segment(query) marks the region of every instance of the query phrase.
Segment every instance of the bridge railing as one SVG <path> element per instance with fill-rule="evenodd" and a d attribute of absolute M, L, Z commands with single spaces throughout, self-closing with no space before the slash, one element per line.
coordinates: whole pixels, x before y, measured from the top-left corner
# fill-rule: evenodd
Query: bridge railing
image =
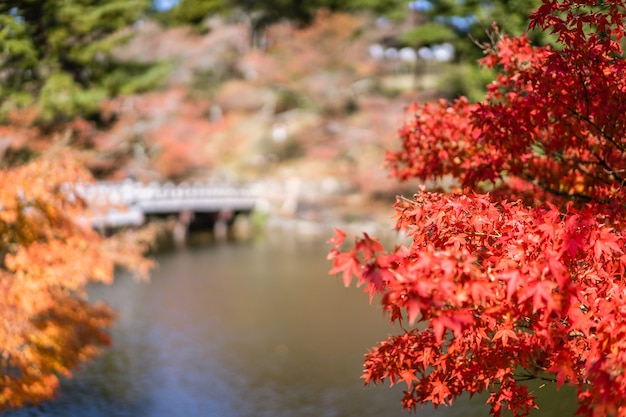
<path fill-rule="evenodd" d="M 182 211 L 203 212 L 218 212 L 224 210 L 241 210 L 250 211 L 256 208 L 261 196 L 260 186 L 253 184 L 243 186 L 228 184 L 198 183 L 165 184 L 155 183 L 146 184 L 129 180 L 118 182 L 100 182 L 78 187 L 77 191 L 92 209 L 92 224 L 97 227 L 118 227 L 128 225 L 137 225 L 143 223 L 146 215 L 169 213 L 177 213 Z"/>
<path fill-rule="evenodd" d="M 202 183 L 183 183 L 179 184 L 167 183 L 163 184 L 157 183 L 144 184 L 139 182 L 128 181 L 120 182 L 101 182 L 88 185 L 80 188 L 80 192 L 87 202 L 104 202 L 114 205 L 126 205 L 130 206 L 153 201 L 170 200 L 224 199 L 239 199 L 253 201 L 260 197 L 259 187 L 254 185 L 241 186 L 237 185 Z"/>

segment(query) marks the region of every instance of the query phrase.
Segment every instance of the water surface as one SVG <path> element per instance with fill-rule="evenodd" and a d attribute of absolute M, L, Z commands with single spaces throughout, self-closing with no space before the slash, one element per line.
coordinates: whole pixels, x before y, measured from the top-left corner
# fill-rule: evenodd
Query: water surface
<path fill-rule="evenodd" d="M 369 305 L 368 297 L 355 288 L 344 289 L 340 278 L 328 276 L 329 263 L 325 258 L 329 246 L 321 242 L 300 242 L 296 240 L 271 239 L 247 244 L 225 244 L 186 249 L 158 255 L 159 266 L 149 283 L 136 282 L 121 275 L 113 286 L 97 286 L 90 291 L 91 298 L 107 300 L 120 314 L 113 331 L 114 346 L 65 384 L 58 399 L 41 407 L 7 414 L 13 416 L 169 417 L 173 416 L 276 417 L 382 417 L 409 416 L 400 406 L 401 388 L 364 387 L 360 378 L 363 354 L 393 330 L 376 305 Z M 452 408 L 418 410 L 419 416 L 488 416 L 485 397 L 458 400 Z M 571 394 L 564 400 L 549 387 L 542 390 L 542 416 L 572 416 L 575 409 Z"/>

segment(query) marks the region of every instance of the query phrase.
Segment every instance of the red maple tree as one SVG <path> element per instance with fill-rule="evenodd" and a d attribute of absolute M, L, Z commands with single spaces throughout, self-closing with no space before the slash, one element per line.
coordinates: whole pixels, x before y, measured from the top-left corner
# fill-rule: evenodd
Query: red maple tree
<path fill-rule="evenodd" d="M 485 46 L 484 64 L 501 70 L 481 103 L 471 104 L 465 99 L 411 106 L 409 119 L 400 131 L 401 149 L 386 156 L 393 175 L 401 179 L 430 179 L 452 174 L 460 183 L 459 189 L 449 193 L 420 191 L 412 198 L 396 199 L 397 227 L 411 238 L 411 243 L 386 252 L 378 240 L 364 234 L 350 249 L 343 246 L 345 235 L 338 230 L 329 257 L 333 262 L 332 274 L 341 273 L 347 286 L 355 276 L 371 297 L 378 294 L 392 322 L 409 322 L 402 334 L 389 337 L 365 355 L 364 382 L 407 383 L 402 405 L 409 410 L 427 402 L 448 405 L 463 393 L 489 392 L 488 402 L 495 417 L 508 410 L 516 416 L 526 416 L 536 404 L 524 381 L 538 379 L 576 386 L 580 416 L 626 416 L 626 192 L 626 65 L 620 43 L 624 34 L 626 0 L 545 0 L 531 16 L 531 26 L 554 33 L 556 46 L 532 47 L 526 37 L 513 38 L 494 32 L 495 43 Z"/>

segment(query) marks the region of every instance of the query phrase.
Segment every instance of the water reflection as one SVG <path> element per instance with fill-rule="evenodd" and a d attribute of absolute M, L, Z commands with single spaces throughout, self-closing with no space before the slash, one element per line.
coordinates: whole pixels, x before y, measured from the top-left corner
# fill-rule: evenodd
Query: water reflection
<path fill-rule="evenodd" d="M 270 242 L 266 241 L 247 245 L 219 245 L 173 252 L 159 256 L 160 266 L 149 283 L 138 283 L 122 276 L 113 286 L 92 288 L 92 298 L 106 300 L 119 311 L 120 318 L 113 332 L 115 346 L 73 379 L 65 383 L 59 399 L 40 408 L 6 414 L 13 416 L 143 416 L 147 417 L 194 416 L 300 416 L 323 417 L 356 416 L 408 416 L 400 410 L 398 389 L 364 388 L 359 378 L 363 353 L 391 331 L 377 306 L 369 306 L 367 297 L 354 288 L 344 289 L 340 280 L 328 277 L 325 256 L 328 246 L 322 243 Z M 456 402 L 454 408 L 424 409 L 419 415 L 454 416 L 485 416 L 489 413 L 483 398 Z M 554 404 L 540 415 L 573 415 L 573 405 L 570 400 L 563 408 Z"/>

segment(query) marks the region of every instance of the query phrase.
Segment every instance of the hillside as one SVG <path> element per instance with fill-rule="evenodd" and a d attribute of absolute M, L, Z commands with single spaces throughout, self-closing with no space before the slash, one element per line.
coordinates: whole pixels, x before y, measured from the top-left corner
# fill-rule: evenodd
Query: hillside
<path fill-rule="evenodd" d="M 370 45 L 393 37 L 400 28 L 378 23 L 371 18 L 344 14 L 321 13 L 310 27 L 298 28 L 287 22 L 274 25 L 268 29 L 260 47 L 251 47 L 246 25 L 213 20 L 208 34 L 200 35 L 181 27 L 164 29 L 152 22 L 144 22 L 136 27 L 137 35 L 116 53 L 123 58 L 169 62 L 172 69 L 166 83 L 158 91 L 119 98 L 103 104 L 103 115 L 108 124 L 105 129 L 83 120 L 74 121 L 69 127 L 69 142 L 81 150 L 87 164 L 97 177 L 111 179 L 134 178 L 141 181 L 191 181 L 215 178 L 240 181 L 261 180 L 270 181 L 278 193 L 295 193 L 302 207 L 319 204 L 323 196 L 353 214 L 363 207 L 372 210 L 371 202 L 382 197 L 387 206 L 398 190 L 382 167 L 385 149 L 396 147 L 396 131 L 404 118 L 403 109 L 413 101 L 424 99 L 423 94 L 416 92 L 412 65 L 396 60 L 377 59 L 370 54 Z M 18 150 L 25 142 L 42 151 L 50 139 L 44 133 L 26 128 L 28 116 L 23 114 L 12 125 L 13 144 Z"/>

